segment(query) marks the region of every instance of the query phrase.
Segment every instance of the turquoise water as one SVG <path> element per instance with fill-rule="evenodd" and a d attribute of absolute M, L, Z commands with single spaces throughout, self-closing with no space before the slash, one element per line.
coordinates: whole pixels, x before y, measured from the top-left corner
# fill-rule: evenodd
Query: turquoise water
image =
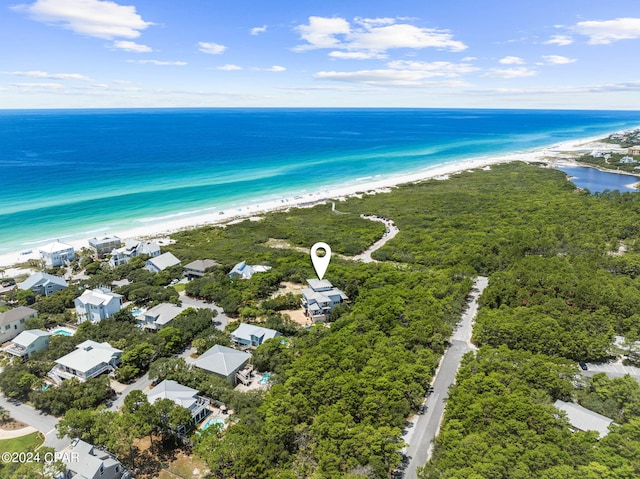
<path fill-rule="evenodd" d="M 86 238 L 105 233 L 115 233 L 154 224 L 299 195 L 348 184 L 356 184 L 471 158 L 528 150 L 576 138 L 595 136 L 640 125 L 640 113 L 628 111 L 569 111 L 458 109 L 152 109 L 144 110 L 56 110 L 0 111 L 0 253 L 35 248 L 54 239 L 69 240 Z"/>
<path fill-rule="evenodd" d="M 63 330 L 56 330 L 52 333 L 55 335 L 69 336 L 73 336 L 72 335 L 69 331 Z"/>
<path fill-rule="evenodd" d="M 265 372 L 259 381 L 260 384 L 266 384 L 270 381 L 271 373 L 266 373 Z"/>
<path fill-rule="evenodd" d="M 204 423 L 200 431 L 204 431 L 208 429 L 211 425 L 218 424 L 222 427 L 223 425 L 224 427 L 225 422 L 223 419 L 219 418 L 211 418 L 213 419 L 209 419 L 206 423 Z"/>

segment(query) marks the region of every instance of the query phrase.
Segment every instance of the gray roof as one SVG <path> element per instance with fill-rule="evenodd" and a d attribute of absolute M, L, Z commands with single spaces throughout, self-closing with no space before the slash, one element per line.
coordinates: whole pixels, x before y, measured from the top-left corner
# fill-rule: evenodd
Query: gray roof
<path fill-rule="evenodd" d="M 65 243 L 62 243 L 58 241 L 53 242 L 38 249 L 42 252 L 51 253 L 60 252 L 64 251 L 73 250 L 73 246 Z"/>
<path fill-rule="evenodd" d="M 21 319 L 29 317 L 33 315 L 37 315 L 37 310 L 24 306 L 20 306 L 0 314 L 0 326 L 4 326 L 12 323 Z"/>
<path fill-rule="evenodd" d="M 94 447 L 94 446 L 79 439 L 74 439 L 70 445 L 64 450 L 68 454 L 63 454 L 61 459 L 67 469 L 76 473 L 74 478 L 90 478 L 99 477 L 100 466 L 103 465 L 105 469 L 120 463 L 109 454 Z"/>
<path fill-rule="evenodd" d="M 583 407 L 577 404 L 558 400 L 554 404 L 555 407 L 565 412 L 570 423 L 574 428 L 583 431 L 597 431 L 602 438 L 607 435 L 609 431 L 608 429 L 613 420 Z"/>
<path fill-rule="evenodd" d="M 164 325 L 171 321 L 178 315 L 185 310 L 185 308 L 168 303 L 162 303 L 155 306 L 144 313 L 145 321 L 147 317 L 153 318 L 153 322 L 159 325 Z"/>
<path fill-rule="evenodd" d="M 333 288 L 333 287 L 332 283 L 327 280 L 313 279 L 307 279 L 307 283 L 309 284 L 310 288 L 314 290 L 315 291 L 322 291 L 327 290 Z"/>
<path fill-rule="evenodd" d="M 263 338 L 262 342 L 280 335 L 278 331 L 271 329 L 245 323 L 241 323 L 237 329 L 231 333 L 231 336 L 234 337 L 251 341 L 251 337 L 254 336 L 258 338 Z"/>
<path fill-rule="evenodd" d="M 182 262 L 171 253 L 167 252 L 158 256 L 154 258 L 150 258 L 147 262 L 152 264 L 161 271 L 170 267 L 177 265 Z"/>
<path fill-rule="evenodd" d="M 98 247 L 102 245 L 107 245 L 114 242 L 119 242 L 121 241 L 119 237 L 115 235 L 106 235 L 101 237 L 95 237 L 88 240 L 89 245 L 93 247 Z"/>
<path fill-rule="evenodd" d="M 67 282 L 62 278 L 47 273 L 39 272 L 34 274 L 33 274 L 23 282 L 18 284 L 19 289 L 24 290 L 30 289 L 36 286 L 45 286 L 50 283 L 56 284 L 64 288 L 68 286 Z"/>
<path fill-rule="evenodd" d="M 98 289 L 92 290 L 85 290 L 81 295 L 73 301 L 82 304 L 91 304 L 96 306 L 103 305 L 108 305 L 111 301 L 115 300 L 119 302 L 123 296 L 119 294 L 111 292 Z"/>
<path fill-rule="evenodd" d="M 155 401 L 162 399 L 169 399 L 180 406 L 190 409 L 197 401 L 197 395 L 198 391 L 192 388 L 180 384 L 172 380 L 163 380 L 163 381 L 147 392 L 146 393 L 149 401 L 152 405 Z"/>
<path fill-rule="evenodd" d="M 220 345 L 215 345 L 195 360 L 194 365 L 202 369 L 227 377 L 246 363 L 252 356 L 248 353 Z"/>
<path fill-rule="evenodd" d="M 209 259 L 205 259 L 203 260 L 196 260 L 184 266 L 185 269 L 189 269 L 197 271 L 204 271 L 208 268 L 218 265 L 216 261 Z"/>
<path fill-rule="evenodd" d="M 108 342 L 98 343 L 91 340 L 87 340 L 77 345 L 74 351 L 56 360 L 56 363 L 84 373 L 103 363 L 108 364 L 117 353 L 121 353 L 122 351 L 112 347 Z"/>
<path fill-rule="evenodd" d="M 26 348 L 34 342 L 41 337 L 51 336 L 50 332 L 39 330 L 25 330 L 13 339 L 13 343 Z"/>
<path fill-rule="evenodd" d="M 247 265 L 245 261 L 242 261 L 234 266 L 234 268 L 230 271 L 229 276 L 231 277 L 235 275 L 239 276 L 243 279 L 249 279 L 256 273 L 265 272 L 271 269 L 271 266 L 255 265 Z"/>

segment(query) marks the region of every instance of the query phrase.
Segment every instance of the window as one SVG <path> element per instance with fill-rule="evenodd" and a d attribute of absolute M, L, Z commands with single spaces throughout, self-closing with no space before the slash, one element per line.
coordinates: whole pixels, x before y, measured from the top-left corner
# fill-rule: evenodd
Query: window
<path fill-rule="evenodd" d="M 6 325 L 5 328 L 5 330 L 9 330 L 10 329 L 10 325 Z"/>
<path fill-rule="evenodd" d="M 20 324 L 23 324 L 25 321 L 25 319 L 23 318 L 21 319 L 20 320 Z"/>

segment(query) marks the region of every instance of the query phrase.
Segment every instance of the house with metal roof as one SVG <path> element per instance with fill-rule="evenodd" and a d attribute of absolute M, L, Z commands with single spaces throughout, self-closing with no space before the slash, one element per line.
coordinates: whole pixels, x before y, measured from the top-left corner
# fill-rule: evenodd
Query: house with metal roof
<path fill-rule="evenodd" d="M 109 260 L 109 264 L 114 267 L 126 264 L 133 258 L 143 254 L 153 258 L 159 256 L 161 253 L 159 245 L 157 243 L 149 241 L 125 240 L 124 246 L 111 250 L 111 256 Z"/>
<path fill-rule="evenodd" d="M 50 332 L 39 330 L 24 330 L 14 338 L 12 342 L 5 350 L 8 354 L 27 360 L 32 354 L 48 348 L 51 334 Z"/>
<path fill-rule="evenodd" d="M 38 317 L 38 312 L 34 309 L 20 305 L 20 307 L 14 308 L 0 314 L 0 344 L 13 339 L 25 330 L 26 319 Z"/>
<path fill-rule="evenodd" d="M 17 285 L 20 290 L 32 290 L 34 294 L 48 296 L 59 290 L 66 288 L 68 285 L 64 278 L 41 272 L 37 272 L 28 277 L 25 281 Z"/>
<path fill-rule="evenodd" d="M 139 323 L 140 326 L 151 330 L 157 330 L 161 329 L 167 325 L 177 316 L 187 308 L 168 303 L 162 303 L 155 306 L 142 314 Z"/>
<path fill-rule="evenodd" d="M 172 380 L 164 380 L 148 391 L 146 393 L 149 403 L 153 404 L 156 401 L 162 399 L 169 399 L 176 404 L 189 410 L 193 419 L 195 424 L 197 424 L 207 417 L 211 412 L 208 407 L 210 403 L 209 399 L 198 395 L 198 391 Z M 177 433 L 185 433 L 187 429 L 183 427 Z"/>
<path fill-rule="evenodd" d="M 45 264 L 49 268 L 51 268 L 65 265 L 74 260 L 75 255 L 73 246 L 57 241 L 55 241 L 39 249 L 40 255 Z"/>
<path fill-rule="evenodd" d="M 123 300 L 123 296 L 119 294 L 97 288 L 93 290 L 85 290 L 79 297 L 74 300 L 75 308 L 78 319 L 78 323 L 88 321 L 95 323 L 107 318 L 111 317 L 116 313 L 121 310 Z"/>
<path fill-rule="evenodd" d="M 86 442 L 77 438 L 72 441 L 70 445 L 61 452 L 57 453 L 65 466 L 65 471 L 62 477 L 65 479 L 127 479 L 131 477 L 129 471 L 120 462 L 115 456 Z"/>
<path fill-rule="evenodd" d="M 178 265 L 182 262 L 171 253 L 167 252 L 156 257 L 148 259 L 146 262 L 145 268 L 150 271 L 156 273 L 164 270 L 170 267 Z"/>
<path fill-rule="evenodd" d="M 193 362 L 194 366 L 217 375 L 231 383 L 232 385 L 236 385 L 238 381 L 237 375 L 247 364 L 251 356 L 251 354 L 224 346 L 219 345 L 215 345 L 200 356 Z"/>
<path fill-rule="evenodd" d="M 77 345 L 74 351 L 56 360 L 54 368 L 48 373 L 49 377 L 59 384 L 65 379 L 76 378 L 83 382 L 90 378 L 95 377 L 106 372 L 113 372 L 120 362 L 122 351 L 112 347 L 108 342 L 98 343 L 91 340 L 87 340 Z"/>
<path fill-rule="evenodd" d="M 209 259 L 205 259 L 203 260 L 196 260 L 184 266 L 184 275 L 190 280 L 197 278 L 203 277 L 207 269 L 219 264 L 213 260 Z"/>
<path fill-rule="evenodd" d="M 614 421 L 611 419 L 574 403 L 558 400 L 553 404 L 556 408 L 565 413 L 573 429 L 579 431 L 597 431 L 601 439 L 609 433 L 609 427 Z"/>
<path fill-rule="evenodd" d="M 256 265 L 247 265 L 245 261 L 242 261 L 234 266 L 228 275 L 232 279 L 250 279 L 254 274 L 268 271 L 272 268 L 270 266 Z"/>
<path fill-rule="evenodd" d="M 241 323 L 238 328 L 231 333 L 230 336 L 235 345 L 255 348 L 262 344 L 265 341 L 277 337 L 281 335 L 278 331 L 271 329 L 245 323 Z"/>
<path fill-rule="evenodd" d="M 122 243 L 121 239 L 115 235 L 107 235 L 100 237 L 95 237 L 88 240 L 90 247 L 94 249 L 97 257 L 101 259 L 112 252 L 113 250 L 121 247 Z"/>
<path fill-rule="evenodd" d="M 328 280 L 308 279 L 309 288 L 302 289 L 302 305 L 305 315 L 315 322 L 325 322 L 329 320 L 332 310 L 339 304 L 349 298 L 339 289 L 333 286 Z"/>

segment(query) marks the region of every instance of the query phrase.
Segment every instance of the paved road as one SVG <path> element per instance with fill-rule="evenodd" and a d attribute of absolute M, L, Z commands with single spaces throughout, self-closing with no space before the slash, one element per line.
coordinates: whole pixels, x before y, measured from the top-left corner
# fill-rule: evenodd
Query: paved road
<path fill-rule="evenodd" d="M 365 263 L 378 262 L 371 257 L 372 253 L 381 248 L 388 241 L 398 234 L 399 230 L 391 220 L 385 219 L 375 216 L 369 216 L 361 215 L 361 217 L 367 219 L 384 223 L 386 225 L 387 231 L 386 236 L 384 236 L 373 244 L 362 253 L 353 257 L 352 260 L 361 261 Z"/>
<path fill-rule="evenodd" d="M 220 307 L 211 302 L 207 302 L 187 296 L 183 290 L 180 294 L 180 299 L 183 306 L 204 309 L 209 309 L 217 311 L 218 315 L 214 318 L 214 322 L 217 328 L 223 331 L 229 321 L 229 319 Z"/>
<path fill-rule="evenodd" d="M 148 373 L 145 374 L 132 383 L 126 386 L 120 393 L 109 408 L 110 410 L 115 411 L 119 410 L 124 404 L 124 399 L 131 391 L 135 390 L 139 390 L 144 391 L 150 386 L 152 382 L 149 378 Z"/>
<path fill-rule="evenodd" d="M 604 372 L 609 378 L 615 378 L 622 377 L 628 374 L 640 380 L 640 368 L 632 366 L 624 366 L 620 360 L 616 362 L 600 363 L 599 364 L 593 363 L 587 363 L 588 370 L 580 372 L 585 376 L 592 376 L 597 373 Z"/>
<path fill-rule="evenodd" d="M 478 298 L 488 284 L 488 277 L 478 277 L 470 294 L 471 300 L 451 338 L 451 344 L 444 353 L 432 383 L 433 393 L 425 399 L 426 414 L 416 416 L 415 422 L 407 433 L 405 441 L 409 444 L 404 453 L 409 457 L 409 462 L 404 474 L 406 479 L 417 479 L 417 468 L 422 466 L 430 459 L 433 447 L 432 442 L 437 435 L 443 418 L 449 388 L 455 381 L 455 377 L 463 355 L 468 352 L 477 349 L 471 343 L 472 324 L 478 308 Z"/>
<path fill-rule="evenodd" d="M 55 427 L 59 420 L 59 418 L 41 412 L 26 404 L 21 403 L 11 402 L 4 396 L 0 396 L 0 406 L 6 409 L 13 418 L 35 428 L 46 436 L 44 445 L 51 447 L 58 451 L 60 451 L 69 445 L 70 439 L 66 437 L 62 439 L 57 439 Z"/>

